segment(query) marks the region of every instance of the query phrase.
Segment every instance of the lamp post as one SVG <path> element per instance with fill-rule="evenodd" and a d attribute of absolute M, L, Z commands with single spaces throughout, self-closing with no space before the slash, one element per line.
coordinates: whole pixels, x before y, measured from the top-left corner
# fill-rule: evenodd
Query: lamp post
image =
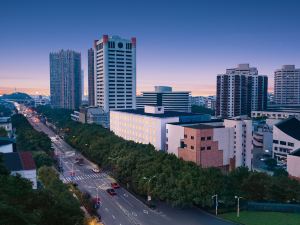
<path fill-rule="evenodd" d="M 218 215 L 218 195 L 216 194 L 212 196 L 212 199 L 216 198 L 215 199 L 215 215 Z"/>
<path fill-rule="evenodd" d="M 147 177 L 143 177 L 144 180 L 147 180 L 147 196 L 148 194 L 147 199 L 148 202 L 151 201 L 150 190 L 150 183 L 152 179 L 156 178 L 156 175 L 153 176 L 149 178 Z"/>
<path fill-rule="evenodd" d="M 237 199 L 237 217 L 241 216 L 240 215 L 240 199 L 244 197 L 236 196 L 235 195 L 235 199 Z"/>

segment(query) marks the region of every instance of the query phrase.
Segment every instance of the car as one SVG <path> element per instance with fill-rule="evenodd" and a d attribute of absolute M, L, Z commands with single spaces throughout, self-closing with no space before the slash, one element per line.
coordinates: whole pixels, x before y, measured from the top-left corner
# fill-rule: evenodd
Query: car
<path fill-rule="evenodd" d="M 110 188 L 106 190 L 108 194 L 110 194 L 112 196 L 116 195 L 116 193 L 114 189 Z"/>
<path fill-rule="evenodd" d="M 98 198 L 96 197 L 92 199 L 93 204 L 95 209 L 98 209 L 100 206 L 101 202 L 99 196 Z"/>
<path fill-rule="evenodd" d="M 75 159 L 75 163 L 79 165 L 80 166 L 82 166 L 84 163 L 84 159 L 79 157 L 76 157 Z"/>
<path fill-rule="evenodd" d="M 114 182 L 115 183 L 111 183 L 111 187 L 114 189 L 116 189 L 120 188 L 120 185 L 118 183 Z"/>
<path fill-rule="evenodd" d="M 95 173 L 100 173 L 100 169 L 98 168 L 94 168 L 91 170 Z"/>

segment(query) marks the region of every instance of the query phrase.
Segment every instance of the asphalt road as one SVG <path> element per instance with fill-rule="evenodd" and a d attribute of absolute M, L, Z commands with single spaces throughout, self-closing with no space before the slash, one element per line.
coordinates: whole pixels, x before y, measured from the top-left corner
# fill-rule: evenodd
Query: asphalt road
<path fill-rule="evenodd" d="M 115 179 L 103 172 L 99 173 L 94 173 L 92 170 L 94 164 L 86 159 L 84 161 L 84 165 L 80 166 L 74 163 L 75 159 L 80 154 L 75 152 L 75 150 L 60 138 L 55 138 L 55 133 L 34 117 L 28 118 L 28 119 L 36 130 L 46 133 L 51 139 L 56 152 L 60 154 L 64 171 L 60 176 L 63 182 L 68 182 L 73 181 L 77 183 L 80 190 L 90 193 L 92 197 L 97 197 L 97 188 L 101 203 L 101 205 L 98 211 L 105 225 L 187 225 L 232 225 L 233 223 L 221 220 L 218 218 L 198 209 L 175 209 L 165 204 L 159 205 L 156 210 L 152 210 L 123 188 L 116 189 L 117 195 L 115 196 L 111 196 L 105 191 Z M 74 177 L 69 176 L 72 169 L 75 173 Z"/>

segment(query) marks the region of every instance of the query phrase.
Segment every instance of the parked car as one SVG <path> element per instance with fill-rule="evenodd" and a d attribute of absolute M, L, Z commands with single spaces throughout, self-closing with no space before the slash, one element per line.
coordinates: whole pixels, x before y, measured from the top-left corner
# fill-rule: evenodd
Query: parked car
<path fill-rule="evenodd" d="M 116 193 L 114 189 L 110 188 L 106 190 L 108 194 L 110 194 L 112 196 L 116 195 Z"/>
<path fill-rule="evenodd" d="M 98 168 L 94 168 L 91 170 L 95 173 L 100 173 L 100 169 Z"/>
<path fill-rule="evenodd" d="M 118 183 L 114 182 L 115 183 L 111 183 L 111 187 L 114 189 L 116 189 L 120 188 L 120 185 Z"/>

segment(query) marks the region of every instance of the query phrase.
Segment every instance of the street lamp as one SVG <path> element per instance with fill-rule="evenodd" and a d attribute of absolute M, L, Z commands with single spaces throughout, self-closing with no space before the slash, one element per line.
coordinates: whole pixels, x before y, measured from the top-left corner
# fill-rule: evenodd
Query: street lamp
<path fill-rule="evenodd" d="M 156 175 L 153 176 L 149 178 L 147 177 L 143 177 L 144 180 L 147 180 L 147 185 L 148 183 L 147 189 L 148 194 L 147 192 L 148 197 L 147 200 L 148 202 L 151 201 L 150 190 L 150 183 L 152 179 L 156 178 Z"/>
<path fill-rule="evenodd" d="M 236 196 L 235 195 L 235 199 L 237 199 L 237 217 L 241 216 L 240 215 L 240 205 L 239 202 L 240 204 L 240 199 L 244 197 Z"/>
<path fill-rule="evenodd" d="M 212 196 L 212 199 L 216 198 L 215 199 L 215 215 L 218 215 L 218 195 L 216 194 Z"/>

